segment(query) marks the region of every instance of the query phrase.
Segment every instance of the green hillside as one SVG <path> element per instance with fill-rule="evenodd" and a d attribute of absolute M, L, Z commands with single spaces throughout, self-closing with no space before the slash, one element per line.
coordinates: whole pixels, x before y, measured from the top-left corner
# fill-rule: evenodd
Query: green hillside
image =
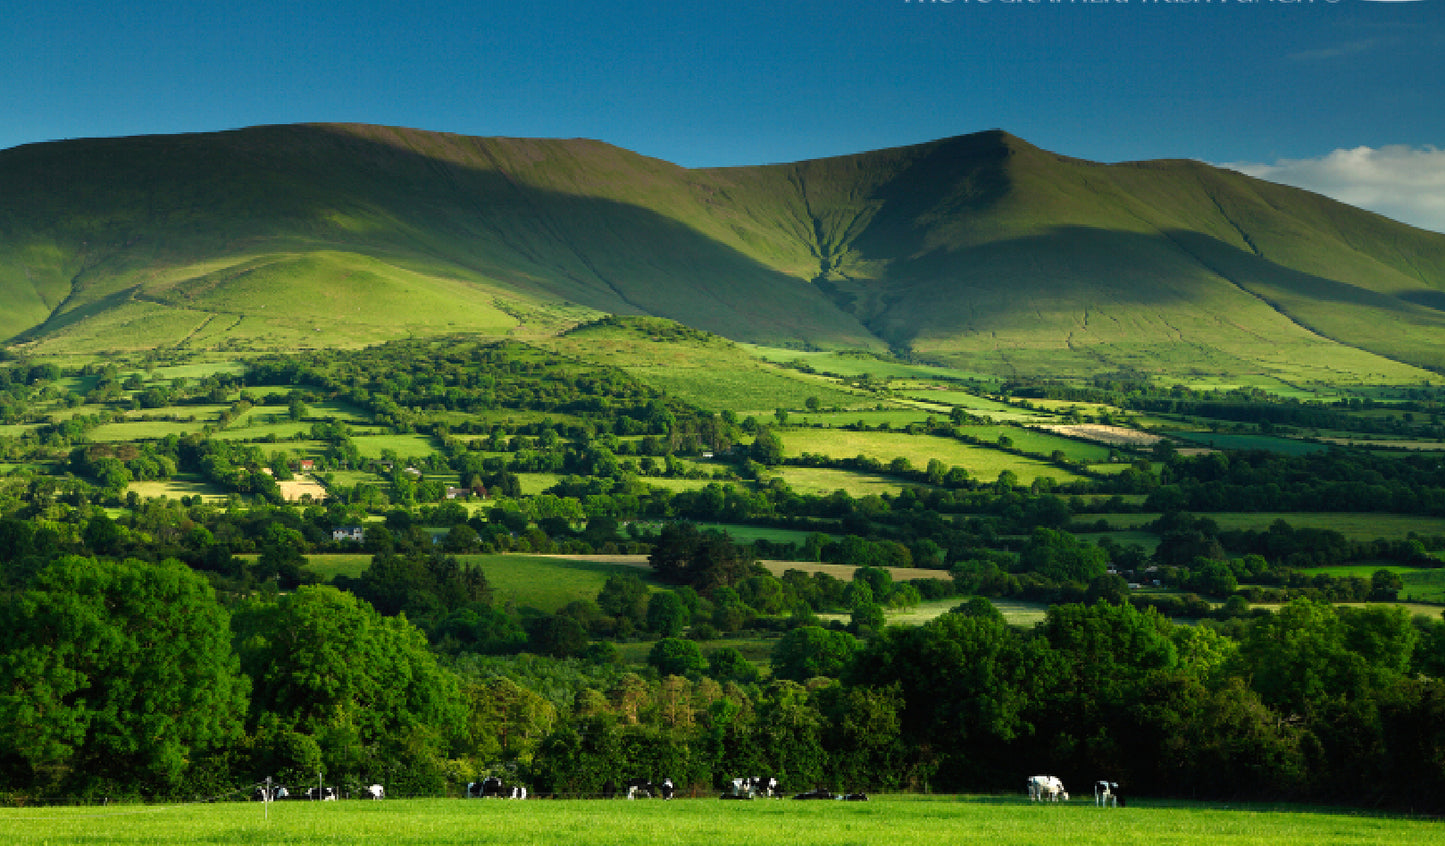
<path fill-rule="evenodd" d="M 1259 373 L 1295 381 L 1417 382 L 1445 360 L 1445 235 L 1425 232 L 1298 190 L 1183 160 L 1106 165 L 1059 157 L 996 130 L 909 147 L 785 165 L 689 170 L 593 141 L 480 138 L 372 126 L 296 124 L 209 134 L 59 142 L 0 151 L 0 336 L 43 353 L 158 347 L 265 348 L 362 345 L 383 339 L 455 332 L 547 336 L 606 313 L 659 315 L 736 340 L 799 348 L 891 348 L 972 372 L 1079 374 L 1126 367 L 1165 375 Z"/>

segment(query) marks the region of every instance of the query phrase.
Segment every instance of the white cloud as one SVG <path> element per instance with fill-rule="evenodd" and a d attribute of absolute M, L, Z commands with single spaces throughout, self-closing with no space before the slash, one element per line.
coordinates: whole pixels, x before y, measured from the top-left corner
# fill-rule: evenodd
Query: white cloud
<path fill-rule="evenodd" d="M 1445 232 L 1445 150 L 1433 146 L 1417 147 L 1392 145 L 1378 148 L 1363 146 L 1351 149 L 1338 149 L 1320 158 L 1308 159 L 1281 159 L 1272 164 L 1232 163 L 1224 166 L 1262 179 L 1303 188 L 1423 228 Z"/>

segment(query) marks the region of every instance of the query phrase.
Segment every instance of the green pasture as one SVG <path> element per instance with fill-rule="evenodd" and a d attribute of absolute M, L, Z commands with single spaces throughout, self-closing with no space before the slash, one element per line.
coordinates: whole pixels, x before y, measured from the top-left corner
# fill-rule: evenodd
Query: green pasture
<path fill-rule="evenodd" d="M 1303 568 L 1299 572 L 1309 575 L 1317 575 L 1322 574 L 1342 578 L 1347 577 L 1370 578 L 1377 570 L 1386 570 L 1401 576 L 1422 572 L 1432 572 L 1432 570 L 1395 565 L 1377 564 L 1354 564 L 1350 565 Z"/>
<path fill-rule="evenodd" d="M 395 434 L 391 435 L 358 435 L 352 439 L 362 457 L 377 459 L 381 458 L 384 451 L 389 450 L 401 458 L 425 456 L 435 452 L 436 448 L 430 436 L 422 434 Z"/>
<path fill-rule="evenodd" d="M 647 578 L 651 571 L 644 566 L 607 561 L 528 555 L 462 555 L 459 560 L 480 566 L 494 592 L 494 602 L 499 605 L 511 603 L 520 608 L 531 608 L 548 613 L 553 613 L 568 603 L 577 600 L 594 600 L 609 576 L 618 573 L 634 575 Z"/>
<path fill-rule="evenodd" d="M 153 377 L 166 381 L 178 378 L 193 379 L 200 379 L 213 374 L 239 375 L 245 373 L 247 369 L 246 363 L 232 359 L 206 360 L 202 356 L 182 364 L 160 365 L 149 372 Z"/>
<path fill-rule="evenodd" d="M 1161 802 L 1132 797 L 1127 809 L 1096 809 L 1080 785 L 1072 802 L 1043 805 L 1028 802 L 1022 793 L 999 796 L 876 796 L 867 803 L 799 802 L 789 800 L 717 801 L 710 785 L 696 791 L 706 798 L 637 802 L 578 799 L 518 802 L 450 799 L 389 799 L 378 802 L 193 803 L 184 805 L 29 808 L 0 810 L 0 838 L 10 845 L 105 843 L 113 846 L 212 843 L 284 843 L 293 846 L 376 843 L 394 846 L 501 844 L 508 846 L 656 846 L 660 844 L 751 846 L 845 846 L 885 843 L 895 846 L 936 846 L 943 844 L 1118 846 L 1123 843 L 1176 844 L 1208 843 L 1212 846 L 1394 846 L 1445 843 L 1445 831 L 1438 821 L 1313 808 Z"/>
<path fill-rule="evenodd" d="M 647 486 L 664 489 L 673 492 L 693 491 L 702 489 L 711 484 L 718 483 L 726 485 L 735 485 L 739 483 L 728 481 L 722 481 L 710 478 L 702 479 L 694 479 L 671 477 L 661 477 L 645 476 L 638 479 Z"/>
<path fill-rule="evenodd" d="M 902 428 L 914 423 L 925 423 L 930 416 L 940 421 L 947 418 L 946 412 L 937 412 L 915 407 L 898 407 L 890 405 L 883 410 L 827 411 L 812 412 L 808 411 L 798 411 L 790 413 L 789 424 L 830 428 L 850 426 L 860 423 L 874 429 L 885 422 L 891 427 Z"/>
<path fill-rule="evenodd" d="M 1014 472 L 1022 483 L 1027 484 L 1037 477 L 1049 477 L 1061 482 L 1074 481 L 1078 476 L 1047 463 L 985 447 L 970 445 L 950 438 L 890 432 L 863 432 L 805 429 L 788 429 L 779 434 L 786 456 L 796 457 L 804 453 L 820 454 L 834 458 L 850 458 L 862 455 L 887 463 L 898 457 L 906 458 L 916 470 L 925 468 L 931 459 L 938 458 L 946 467 L 959 466 L 966 468 L 973 478 L 992 482 L 1005 469 Z"/>
<path fill-rule="evenodd" d="M 1346 513 L 1330 512 L 1194 512 L 1195 517 L 1207 517 L 1226 530 L 1236 529 L 1265 530 L 1276 520 L 1283 520 L 1293 528 L 1328 529 L 1337 531 L 1353 540 L 1372 540 L 1378 538 L 1397 540 L 1406 539 L 1412 532 L 1421 535 L 1445 534 L 1445 518 L 1420 515 L 1407 515 L 1359 512 Z M 1158 518 L 1159 513 L 1079 514 L 1077 520 L 1087 523 L 1103 518 L 1115 529 L 1137 528 Z"/>
<path fill-rule="evenodd" d="M 771 362 L 782 364 L 801 362 L 819 372 L 854 378 L 866 374 L 881 378 L 965 380 L 972 378 L 991 378 L 966 370 L 885 360 L 866 354 L 851 353 L 844 351 L 808 351 L 744 344 L 738 344 L 758 357 Z"/>
<path fill-rule="evenodd" d="M 372 555 L 368 553 L 334 553 L 308 555 L 306 569 L 317 576 L 324 582 L 330 582 L 339 575 L 354 579 L 370 566 Z"/>
<path fill-rule="evenodd" d="M 873 474 L 828 468 L 795 467 L 790 466 L 777 468 L 770 472 L 780 477 L 796 492 L 805 494 L 826 495 L 841 489 L 855 498 L 871 495 L 896 494 L 909 485 L 897 478 Z"/>
<path fill-rule="evenodd" d="M 647 567 L 601 559 L 591 560 L 534 555 L 472 554 L 456 556 L 459 560 L 481 568 L 494 592 L 494 602 L 500 605 L 511 603 L 520 608 L 531 608 L 551 614 L 573 600 L 596 598 L 608 576 L 618 572 L 647 577 Z M 328 582 L 341 575 L 356 579 L 370 566 L 372 556 L 368 553 L 355 554 L 329 554 L 308 556 L 307 570 Z"/>
<path fill-rule="evenodd" d="M 1420 569 L 1400 574 L 1403 586 L 1398 595 L 1402 600 L 1436 603 L 1445 603 L 1445 569 Z M 1430 616 L 1439 616 L 1442 610 L 1437 607 L 1428 612 Z"/>
<path fill-rule="evenodd" d="M 1177 431 L 1170 433 L 1176 437 L 1201 445 L 1217 449 L 1236 450 L 1262 450 L 1289 455 L 1303 455 L 1327 449 L 1324 445 L 1285 438 L 1261 435 L 1205 432 Z"/>
<path fill-rule="evenodd" d="M 1055 450 L 1060 451 L 1071 460 L 1092 463 L 1107 462 L 1112 450 L 1101 444 L 1075 440 L 1046 432 L 1019 426 L 993 425 L 959 426 L 960 434 L 970 435 L 984 442 L 996 442 L 1000 436 L 1009 438 L 1014 448 L 1040 455 L 1051 455 Z"/>
<path fill-rule="evenodd" d="M 1309 568 L 1300 572 L 1311 575 L 1326 575 L 1337 578 L 1355 577 L 1369 580 L 1377 570 L 1386 570 L 1399 576 L 1403 584 L 1398 596 L 1404 602 L 1445 603 L 1445 568 L 1419 568 L 1381 564 L 1360 564 L 1352 565 Z M 1430 607 L 1416 613 L 1425 613 L 1429 616 L 1439 616 L 1442 609 L 1438 607 Z"/>
<path fill-rule="evenodd" d="M 1004 419 L 1012 417 L 1032 418 L 1043 416 L 1037 412 L 985 397 L 969 392 L 943 387 L 923 385 L 925 386 L 905 386 L 899 390 L 910 398 L 921 401 L 959 407 L 971 413 Z"/>
<path fill-rule="evenodd" d="M 224 501 L 227 497 L 227 490 L 206 481 L 196 474 L 177 474 L 169 480 L 137 481 L 130 482 L 127 487 L 127 492 L 134 492 L 143 499 L 162 497 L 178 500 L 184 496 L 201 496 L 206 502 L 215 502 Z"/>
<path fill-rule="evenodd" d="M 187 422 L 163 421 L 143 421 L 108 423 L 97 427 L 89 433 L 90 440 L 100 443 L 136 442 L 162 439 L 172 434 L 183 435 L 203 429 L 210 422 L 203 419 Z"/>
<path fill-rule="evenodd" d="M 838 385 L 833 379 L 785 369 L 758 359 L 740 346 L 719 338 L 668 343 L 639 336 L 629 328 L 590 328 L 583 332 L 539 342 L 548 348 L 592 362 L 619 367 L 641 381 L 681 399 L 713 411 L 731 410 L 742 416 L 770 414 L 777 408 L 802 409 L 812 396 L 824 407 L 854 407 L 870 398 Z"/>
<path fill-rule="evenodd" d="M 801 546 L 812 533 L 804 531 L 747 525 L 716 523 L 700 523 L 698 528 L 724 531 L 735 541 L 742 543 L 751 543 L 760 539 L 775 543 L 794 543 Z"/>
<path fill-rule="evenodd" d="M 516 473 L 523 496 L 531 496 L 539 494 L 555 486 L 562 477 L 556 473 Z"/>
<path fill-rule="evenodd" d="M 885 609 L 886 624 L 900 626 L 920 626 L 944 614 L 967 601 L 968 597 L 952 597 L 947 599 L 920 603 L 912 608 Z M 1009 625 L 1024 628 L 1031 628 L 1046 618 L 1046 606 L 1008 600 L 990 599 Z M 848 622 L 850 615 L 843 613 L 819 614 L 821 620 Z M 939 571 L 938 578 L 947 578 L 947 573 Z"/>

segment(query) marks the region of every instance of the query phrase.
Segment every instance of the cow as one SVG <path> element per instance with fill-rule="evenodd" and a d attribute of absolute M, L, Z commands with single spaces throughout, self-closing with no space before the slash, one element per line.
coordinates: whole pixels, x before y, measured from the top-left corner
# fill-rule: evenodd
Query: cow
<path fill-rule="evenodd" d="M 848 793 L 839 797 L 840 800 L 853 802 L 856 801 L 869 801 L 869 797 L 865 793 L 857 792 L 855 793 Z"/>
<path fill-rule="evenodd" d="M 1095 781 L 1094 790 L 1097 807 L 1109 807 L 1111 800 L 1115 808 L 1119 807 L 1123 804 L 1120 789 L 1118 783 L 1105 780 Z"/>
<path fill-rule="evenodd" d="M 270 788 L 269 795 L 265 786 L 257 787 L 252 795 L 253 800 L 258 801 L 275 801 L 290 798 L 290 794 L 284 786 L 278 785 Z"/>
<path fill-rule="evenodd" d="M 662 799 L 667 800 L 673 799 L 675 794 L 675 785 L 669 776 L 659 785 L 658 791 Z"/>
<path fill-rule="evenodd" d="M 746 794 L 750 797 L 760 794 L 767 797 L 777 797 L 781 795 L 781 786 L 775 777 L 751 776 L 747 777 L 733 778 L 732 783 L 734 793 Z"/>
<path fill-rule="evenodd" d="M 467 792 L 468 798 L 501 798 L 503 794 L 503 784 L 501 778 L 494 776 L 490 776 L 479 782 L 472 782 L 468 784 Z"/>
<path fill-rule="evenodd" d="M 656 789 L 652 782 L 648 779 L 642 778 L 635 778 L 630 780 L 626 783 L 628 799 L 643 798 L 650 798 Z"/>
<path fill-rule="evenodd" d="M 337 792 L 335 787 L 315 787 L 308 788 L 305 794 L 307 800 L 314 801 L 336 801 L 338 797 Z"/>
<path fill-rule="evenodd" d="M 818 786 L 814 790 L 797 794 L 792 797 L 795 800 L 832 800 L 838 798 L 829 791 Z"/>
<path fill-rule="evenodd" d="M 603 798 L 610 799 L 615 798 L 618 792 L 618 787 L 613 781 L 609 780 L 604 783 L 602 790 L 602 794 Z"/>
<path fill-rule="evenodd" d="M 1027 787 L 1028 794 L 1031 801 L 1068 801 L 1068 795 L 1061 780 L 1055 776 L 1038 775 L 1028 778 Z"/>
<path fill-rule="evenodd" d="M 384 798 L 384 789 L 382 785 L 378 784 L 372 784 L 363 788 L 360 792 L 360 797 L 366 799 L 379 800 Z"/>

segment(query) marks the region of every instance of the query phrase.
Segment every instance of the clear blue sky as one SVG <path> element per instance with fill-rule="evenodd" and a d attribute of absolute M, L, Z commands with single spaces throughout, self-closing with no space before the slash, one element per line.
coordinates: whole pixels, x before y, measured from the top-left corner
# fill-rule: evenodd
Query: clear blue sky
<path fill-rule="evenodd" d="M 0 148 L 62 138 L 216 130 L 265 123 L 357 121 L 481 135 L 592 137 L 688 166 L 767 163 L 853 152 L 1000 127 L 1055 152 L 1102 161 L 1168 157 L 1275 166 L 1281 159 L 1319 161 L 1336 150 L 1393 146 L 1418 153 L 1445 147 L 1445 0 L 1185 3 L 854 0 L 467 0 L 300 0 L 227 3 L 220 0 L 10 0 L 0 18 Z M 1405 166 L 1436 167 L 1435 156 Z"/>

